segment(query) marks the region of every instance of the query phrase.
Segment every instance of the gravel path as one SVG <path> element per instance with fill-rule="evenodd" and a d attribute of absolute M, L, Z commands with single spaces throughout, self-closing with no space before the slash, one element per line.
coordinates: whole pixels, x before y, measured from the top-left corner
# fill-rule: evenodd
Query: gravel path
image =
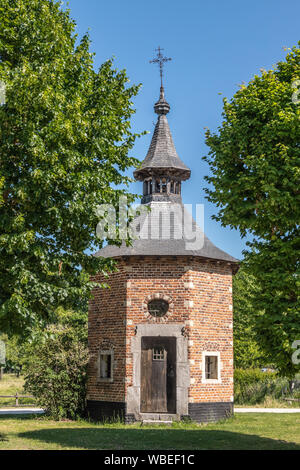
<path fill-rule="evenodd" d="M 40 414 L 44 413 L 44 410 L 40 408 L 0 408 L 0 415 L 4 415 L 7 414 L 11 415 L 28 414 Z"/>
<path fill-rule="evenodd" d="M 252 407 L 254 408 L 234 408 L 234 412 L 237 413 L 300 413 L 300 408 L 258 408 Z"/>

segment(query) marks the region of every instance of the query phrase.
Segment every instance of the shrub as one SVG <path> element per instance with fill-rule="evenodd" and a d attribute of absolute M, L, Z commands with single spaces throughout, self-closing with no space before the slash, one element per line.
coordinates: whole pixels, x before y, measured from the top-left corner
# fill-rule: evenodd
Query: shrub
<path fill-rule="evenodd" d="M 234 376 L 235 384 L 239 384 L 242 387 L 260 382 L 267 382 L 272 379 L 275 379 L 277 376 L 276 372 L 263 372 L 259 369 L 257 368 L 255 369 L 235 369 L 234 374 Z"/>
<path fill-rule="evenodd" d="M 56 326 L 51 328 L 49 336 L 44 339 L 44 342 L 35 345 L 33 353 L 26 367 L 25 384 L 25 390 L 34 396 L 38 405 L 45 409 L 47 414 L 53 418 L 58 420 L 64 418 L 75 419 L 83 414 L 85 407 L 88 353 L 85 343 L 80 340 L 72 328 L 65 326 Z"/>
<path fill-rule="evenodd" d="M 281 398 L 283 393 L 284 388 L 288 387 L 289 383 L 288 379 L 282 378 L 277 376 L 276 372 L 263 372 L 258 369 L 250 369 L 244 370 L 240 369 L 236 369 L 234 375 L 235 383 L 234 387 L 235 399 L 235 404 L 255 404 L 262 403 L 267 396 L 277 399 Z"/>

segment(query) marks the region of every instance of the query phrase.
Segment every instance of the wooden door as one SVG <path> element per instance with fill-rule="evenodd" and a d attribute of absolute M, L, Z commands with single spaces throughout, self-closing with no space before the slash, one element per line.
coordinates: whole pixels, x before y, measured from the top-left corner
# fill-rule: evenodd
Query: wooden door
<path fill-rule="evenodd" d="M 164 337 L 142 337 L 141 360 L 141 412 L 154 412 L 167 413 L 165 412 L 175 413 L 176 405 L 176 346 L 176 339 Z"/>

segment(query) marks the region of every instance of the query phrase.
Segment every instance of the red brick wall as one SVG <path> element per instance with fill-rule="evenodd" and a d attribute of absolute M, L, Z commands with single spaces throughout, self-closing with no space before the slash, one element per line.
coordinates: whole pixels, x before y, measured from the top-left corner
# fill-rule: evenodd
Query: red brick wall
<path fill-rule="evenodd" d="M 115 401 L 125 401 L 125 363 L 126 345 L 125 341 L 126 331 L 125 321 L 126 315 L 126 276 L 121 265 L 119 272 L 112 274 L 108 280 L 100 275 L 96 276 L 93 280 L 101 282 L 107 282 L 111 288 L 96 288 L 93 293 L 94 298 L 89 305 L 88 337 L 90 356 L 88 388 L 88 399 L 92 400 Z M 97 360 L 100 349 L 111 349 L 112 346 L 114 350 L 114 379 L 113 383 L 97 383 Z"/>
<path fill-rule="evenodd" d="M 191 382 L 189 390 L 189 402 L 209 402 L 232 401 L 233 391 L 233 350 L 232 311 L 232 270 L 230 264 L 216 261 L 205 261 L 198 258 L 178 257 L 133 257 L 119 263 L 119 272 L 111 275 L 108 281 L 112 289 L 95 289 L 95 297 L 89 308 L 89 345 L 92 356 L 90 361 L 88 395 L 89 400 L 126 401 L 126 387 L 132 385 L 132 357 L 130 339 L 135 333 L 135 325 L 149 322 L 180 323 L 185 325 L 189 341 L 189 353 Z M 110 384 L 96 383 L 96 360 L 101 344 L 111 344 L 114 348 L 115 359 L 114 382 Z M 202 351 L 219 351 L 221 359 L 221 384 L 202 384 Z M 149 299 L 155 296 L 155 294 L 164 295 L 170 303 L 170 309 L 166 316 L 160 319 L 149 316 L 146 306 Z M 103 281 L 102 276 L 97 276 L 97 280 Z"/>

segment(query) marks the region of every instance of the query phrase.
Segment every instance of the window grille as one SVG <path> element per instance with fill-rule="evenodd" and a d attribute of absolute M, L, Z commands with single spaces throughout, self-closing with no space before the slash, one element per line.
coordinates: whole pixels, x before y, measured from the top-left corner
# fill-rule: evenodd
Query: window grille
<path fill-rule="evenodd" d="M 165 349 L 161 347 L 157 347 L 153 349 L 153 359 L 154 361 L 159 360 L 164 360 L 165 358 Z"/>
<path fill-rule="evenodd" d="M 152 299 L 148 304 L 148 310 L 151 315 L 157 317 L 161 317 L 165 315 L 167 313 L 169 306 L 168 302 L 162 299 Z"/>

